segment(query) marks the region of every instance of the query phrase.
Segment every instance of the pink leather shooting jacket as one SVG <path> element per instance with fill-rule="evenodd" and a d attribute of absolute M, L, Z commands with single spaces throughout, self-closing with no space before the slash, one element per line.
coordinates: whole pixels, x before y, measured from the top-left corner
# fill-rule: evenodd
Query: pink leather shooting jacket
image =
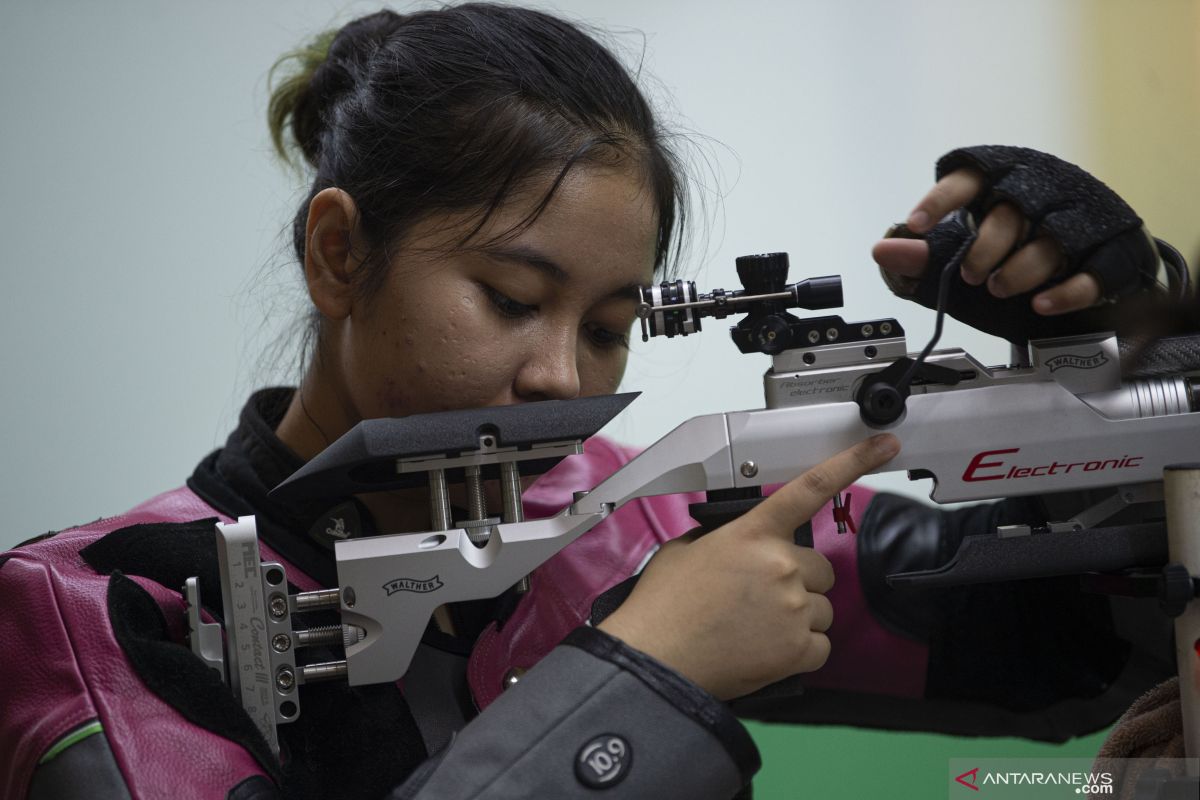
<path fill-rule="evenodd" d="M 113 531 L 140 523 L 180 522 L 222 516 L 185 487 L 158 496 L 118 516 L 73 528 L 6 553 L 0 571 L 0 666 L 0 795 L 24 797 L 38 762 L 62 737 L 90 720 L 98 720 L 132 796 L 223 798 L 230 787 L 264 770 L 244 748 L 188 721 L 144 686 L 115 639 L 105 600 L 108 576 L 98 574 L 79 557 L 80 549 Z M 531 588 L 499 632 L 494 622 L 479 636 L 469 661 L 469 685 L 476 704 L 483 711 L 502 692 L 505 674 L 514 667 L 531 668 L 571 630 L 587 622 L 594 597 L 634 573 L 655 546 L 694 527 L 686 506 L 700 497 L 682 495 L 635 499 L 553 557 L 531 574 Z M 872 618 L 858 584 L 853 535 L 838 535 L 829 506 L 813 519 L 814 545 L 832 561 L 838 581 L 829 595 L 837 615 L 831 632 L 832 654 L 824 669 L 806 676 L 806 685 L 920 697 L 925 684 L 926 647 L 888 632 Z M 524 494 L 527 518 L 550 516 L 570 502 L 573 491 L 594 486 L 637 453 L 597 436 L 587 442 L 584 455 L 566 459 Z M 154 598 L 166 618 L 171 639 L 183 645 L 186 630 L 185 607 L 179 589 L 131 575 Z M 303 590 L 319 588 L 313 580 L 288 564 L 289 579 Z M 853 507 L 865 510 L 871 492 L 855 486 Z M 263 559 L 285 561 L 263 544 Z"/>

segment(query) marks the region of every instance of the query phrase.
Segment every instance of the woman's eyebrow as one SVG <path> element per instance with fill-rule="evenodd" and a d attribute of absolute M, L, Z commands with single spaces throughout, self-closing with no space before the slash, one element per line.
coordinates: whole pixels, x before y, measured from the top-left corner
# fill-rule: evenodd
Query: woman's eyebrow
<path fill-rule="evenodd" d="M 608 300 L 613 299 L 628 300 L 634 302 L 640 301 L 640 290 L 643 284 L 633 283 L 629 283 L 614 290 L 605 295 L 603 299 Z"/>
<path fill-rule="evenodd" d="M 555 262 L 535 248 L 517 245 L 507 245 L 487 248 L 485 252 L 496 258 L 530 267 L 542 273 L 559 285 L 570 282 L 570 274 Z M 626 299 L 637 300 L 640 283 L 632 282 L 615 289 L 604 296 L 603 300 L 616 299 Z"/>
<path fill-rule="evenodd" d="M 569 273 L 555 262 L 536 249 L 524 246 L 511 245 L 487 248 L 486 253 L 502 260 L 519 263 L 534 268 L 555 282 L 561 284 L 569 283 L 570 278 Z"/>

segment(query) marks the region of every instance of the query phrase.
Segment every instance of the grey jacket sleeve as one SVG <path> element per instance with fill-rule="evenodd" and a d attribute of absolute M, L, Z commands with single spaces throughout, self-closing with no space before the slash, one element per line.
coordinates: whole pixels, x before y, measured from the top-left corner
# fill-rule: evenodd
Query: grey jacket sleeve
<path fill-rule="evenodd" d="M 890 588 L 887 575 L 938 568 L 950 561 L 968 536 L 994 536 L 997 526 L 1019 524 L 1040 525 L 1051 519 L 1064 519 L 1101 498 L 1078 494 L 1017 498 L 945 510 L 882 492 L 874 497 L 862 518 L 857 544 L 860 585 L 872 616 L 895 632 L 928 644 L 928 664 L 922 713 L 910 713 L 905 727 L 940 731 L 973 730 L 975 735 L 1019 736 L 1058 742 L 1110 725 L 1136 698 L 1175 671 L 1171 642 L 1171 623 L 1153 598 L 1112 597 L 1083 590 L 1077 574 L 916 590 Z M 882 725 L 882 703 L 872 702 L 865 709 Z M 1140 511 L 1130 508 L 1126 516 L 1114 518 L 1114 522 L 1134 522 Z M 842 709 L 856 705 L 843 696 Z M 805 698 L 809 708 L 814 706 L 812 694 Z"/>
<path fill-rule="evenodd" d="M 119 799 L 127 799 L 131 796 L 106 737 L 96 720 L 91 720 L 66 736 L 45 755 L 35 769 L 28 791 L 28 800 L 80 800 L 97 797 Z"/>
<path fill-rule="evenodd" d="M 723 703 L 653 659 L 595 628 L 582 627 L 569 634 L 564 641 L 456 736 L 439 756 L 427 762 L 391 795 L 392 800 L 438 800 L 544 797 L 593 797 L 603 787 L 605 799 L 657 797 L 733 798 L 760 767 L 760 756 L 749 734 Z"/>

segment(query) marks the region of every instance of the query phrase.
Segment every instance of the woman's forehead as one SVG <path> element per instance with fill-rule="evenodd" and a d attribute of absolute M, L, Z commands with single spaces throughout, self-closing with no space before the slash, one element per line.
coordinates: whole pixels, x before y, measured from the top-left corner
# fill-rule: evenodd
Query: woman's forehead
<path fill-rule="evenodd" d="M 649 279 L 653 270 L 659 223 L 656 200 L 639 170 L 628 167 L 599 167 L 581 166 L 570 171 L 556 188 L 553 195 L 534 221 L 514 239 L 514 243 L 554 253 L 567 269 L 583 267 L 636 272 Z"/>
<path fill-rule="evenodd" d="M 526 261 L 552 279 L 621 278 L 629 282 L 647 282 L 652 279 L 658 235 L 657 204 L 642 175 L 634 169 L 606 167 L 578 166 L 568 172 L 556 186 L 550 177 L 526 185 L 490 212 L 486 207 L 467 212 L 429 215 L 406 235 L 403 249 L 438 251 L 464 250 L 490 253 L 504 259 Z"/>

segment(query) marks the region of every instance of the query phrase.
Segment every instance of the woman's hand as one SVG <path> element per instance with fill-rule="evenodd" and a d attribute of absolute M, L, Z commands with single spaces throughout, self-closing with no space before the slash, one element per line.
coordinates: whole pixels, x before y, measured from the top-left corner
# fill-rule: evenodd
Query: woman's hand
<path fill-rule="evenodd" d="M 1011 254 L 1000 269 L 995 268 L 1027 234 L 1030 222 L 1011 202 L 1000 202 L 992 206 L 979 225 L 978 237 L 964 259 L 961 274 L 966 283 L 975 286 L 985 283 L 990 294 L 998 298 L 1006 298 L 1032 291 L 1057 275 L 1064 265 L 1063 255 L 1057 243 L 1048 235 L 1040 235 Z M 984 176 L 977 169 L 961 168 L 950 173 L 937 182 L 917 204 L 905 224 L 912 234 L 926 234 L 946 215 L 977 200 L 985 186 Z M 1098 302 L 1101 296 L 1100 285 L 1091 273 L 1083 272 L 1032 296 L 1032 310 L 1041 315 L 1060 314 L 1087 308 Z M 921 278 L 928 266 L 929 246 L 921 239 L 890 238 L 878 241 L 871 254 L 882 269 L 907 278 Z"/>
<path fill-rule="evenodd" d="M 854 480 L 887 462 L 900 450 L 897 438 L 883 433 L 848 449 L 791 481 L 743 516 L 694 541 L 677 540 L 667 543 L 648 565 L 629 598 L 597 627 L 659 660 L 722 700 L 740 697 L 785 677 L 819 668 L 829 656 L 830 644 L 825 632 L 832 624 L 833 610 L 825 594 L 835 581 L 830 563 L 821 553 L 794 545 L 794 531 Z"/>

